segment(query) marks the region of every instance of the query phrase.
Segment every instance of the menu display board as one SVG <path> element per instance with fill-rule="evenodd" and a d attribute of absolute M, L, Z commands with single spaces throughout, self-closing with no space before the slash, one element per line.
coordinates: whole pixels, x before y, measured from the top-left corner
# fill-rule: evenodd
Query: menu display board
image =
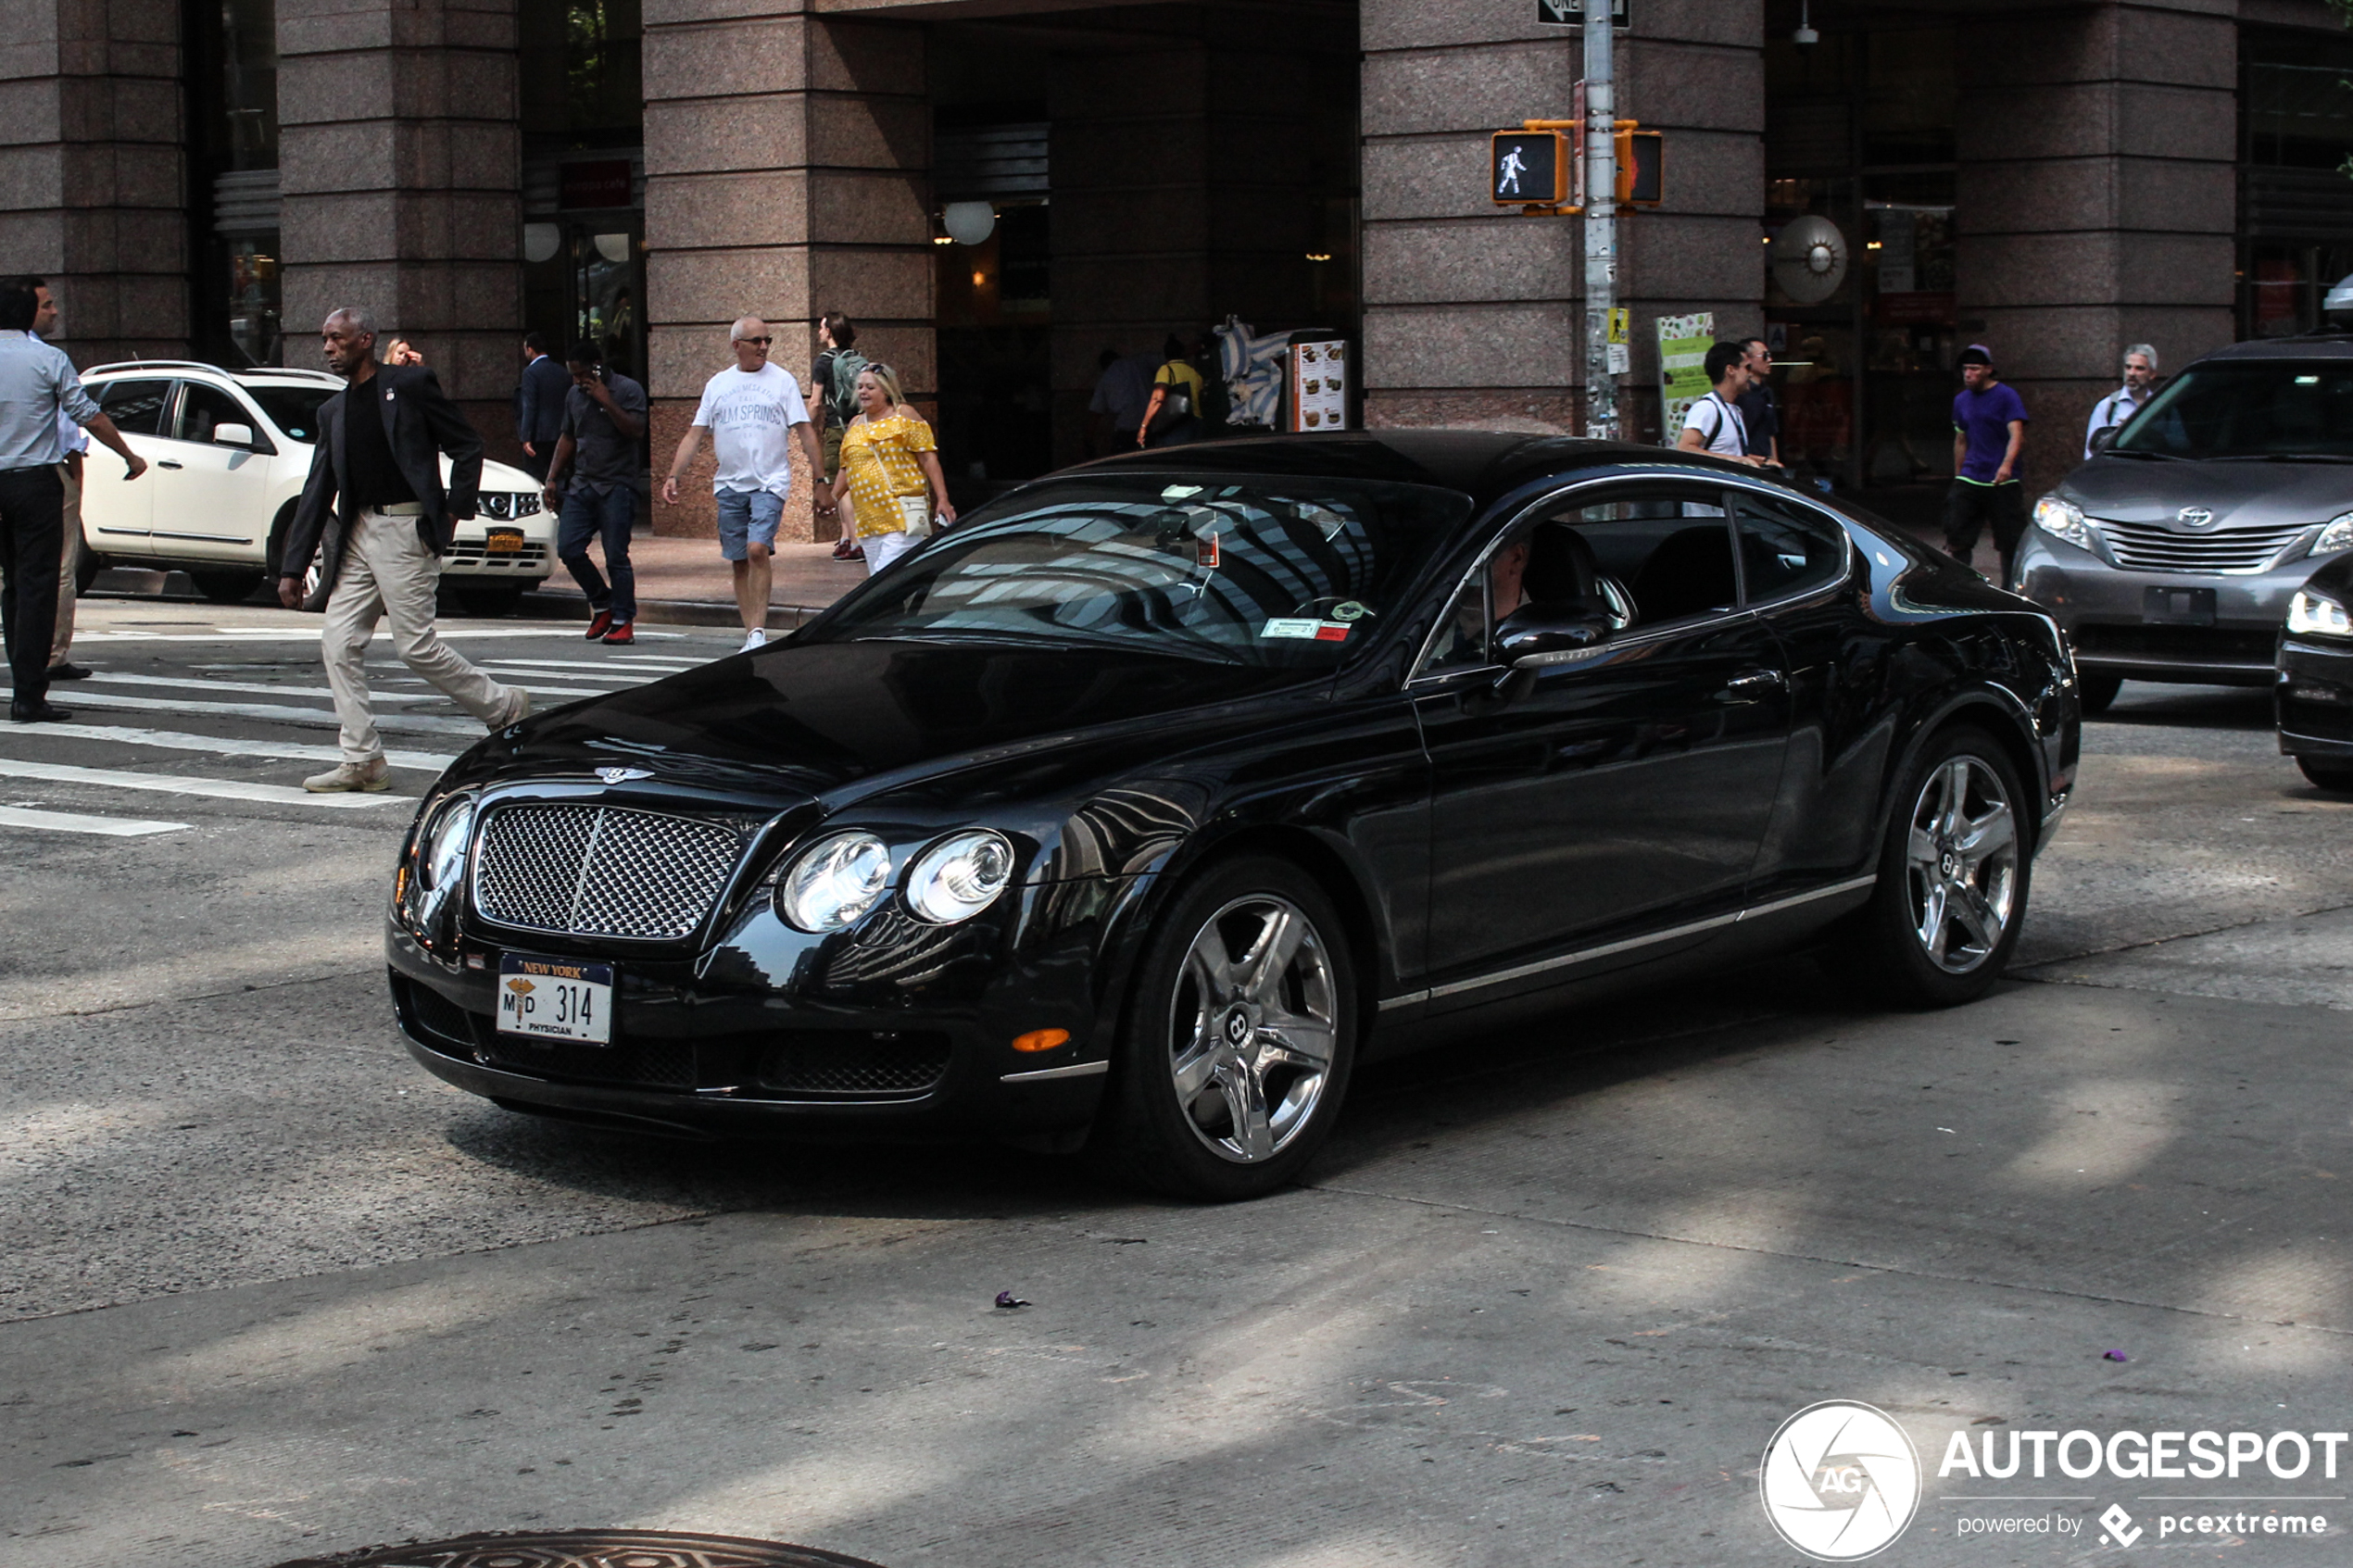
<path fill-rule="evenodd" d="M 1342 339 L 1295 343 L 1290 350 L 1289 387 L 1291 432 L 1348 429 L 1350 345 Z"/>

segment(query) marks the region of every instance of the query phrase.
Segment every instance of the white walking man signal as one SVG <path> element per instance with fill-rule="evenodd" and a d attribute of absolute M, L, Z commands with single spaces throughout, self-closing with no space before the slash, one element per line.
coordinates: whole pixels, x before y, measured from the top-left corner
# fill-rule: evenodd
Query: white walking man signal
<path fill-rule="evenodd" d="M 1528 169 L 1516 144 L 1507 149 L 1498 167 L 1499 175 L 1496 192 L 1498 195 L 1516 195 L 1521 194 L 1519 182 L 1521 174 Z"/>

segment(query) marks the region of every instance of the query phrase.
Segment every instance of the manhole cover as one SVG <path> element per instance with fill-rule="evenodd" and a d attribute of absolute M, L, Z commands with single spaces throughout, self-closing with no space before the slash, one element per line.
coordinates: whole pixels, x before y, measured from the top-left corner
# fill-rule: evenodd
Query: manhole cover
<path fill-rule="evenodd" d="M 277 1568 L 877 1568 L 876 1564 L 810 1548 L 748 1538 L 660 1531 L 587 1530 L 553 1532 L 486 1533 L 437 1542 L 371 1548 L 282 1563 Z"/>

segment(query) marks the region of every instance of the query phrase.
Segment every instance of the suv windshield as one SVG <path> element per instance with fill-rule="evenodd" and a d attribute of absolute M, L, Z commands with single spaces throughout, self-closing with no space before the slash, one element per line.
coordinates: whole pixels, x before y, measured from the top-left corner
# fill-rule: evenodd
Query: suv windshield
<path fill-rule="evenodd" d="M 315 443 L 319 407 L 338 389 L 322 385 L 266 384 L 247 382 L 242 387 L 277 428 L 290 439 L 306 443 Z"/>
<path fill-rule="evenodd" d="M 1378 482 L 1135 475 L 1079 477 L 1033 487 L 971 516 L 912 558 L 853 594 L 801 634 L 805 642 L 955 637 L 1106 645 L 1220 662 L 1288 667 L 1335 666 L 1351 644 L 1368 637 L 1433 552 L 1444 546 L 1469 512 L 1469 498 L 1449 491 Z"/>
<path fill-rule="evenodd" d="M 2210 364 L 2190 368 L 2166 388 L 2126 428 L 2109 448 L 2113 452 L 2199 459 L 2246 458 L 2353 458 L 2353 361 L 2301 360 Z"/>

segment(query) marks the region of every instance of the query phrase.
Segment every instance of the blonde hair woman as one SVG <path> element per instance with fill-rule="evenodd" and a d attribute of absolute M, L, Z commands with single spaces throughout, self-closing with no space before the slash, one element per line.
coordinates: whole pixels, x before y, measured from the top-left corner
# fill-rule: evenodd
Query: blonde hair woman
<path fill-rule="evenodd" d="M 875 362 L 859 372 L 854 387 L 860 411 L 843 433 L 840 470 L 832 492 L 837 506 L 846 494 L 852 500 L 854 523 L 872 576 L 921 543 L 928 533 L 931 511 L 944 525 L 955 521 L 931 427 L 905 405 L 900 382 L 890 367 Z"/>

